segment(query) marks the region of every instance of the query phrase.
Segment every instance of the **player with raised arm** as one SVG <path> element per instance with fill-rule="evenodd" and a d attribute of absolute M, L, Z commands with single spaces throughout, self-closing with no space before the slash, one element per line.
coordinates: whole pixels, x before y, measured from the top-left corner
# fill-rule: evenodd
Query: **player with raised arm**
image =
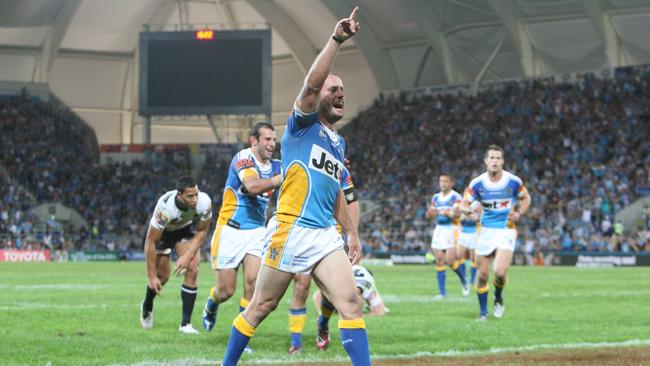
<path fill-rule="evenodd" d="M 480 309 L 478 320 L 487 320 L 488 314 L 487 304 L 488 300 L 488 284 L 490 265 L 494 260 L 494 304 L 493 313 L 496 318 L 500 318 L 504 315 L 505 307 L 502 293 L 507 281 L 507 271 L 512 261 L 517 233 L 515 225 L 530 207 L 531 198 L 520 178 L 502 168 L 505 162 L 503 148 L 496 145 L 490 145 L 486 151 L 484 159 L 487 171 L 471 181 L 466 196 L 461 206 L 462 213 L 466 215 L 475 215 L 480 211 L 479 204 L 483 211 L 480 221 L 481 226 L 476 245 L 476 253 L 478 268 L 478 276 L 477 293 Z"/>
<path fill-rule="evenodd" d="M 433 232 L 431 246 L 435 256 L 436 262 L 436 273 L 439 292 L 436 296 L 437 299 L 443 299 L 447 297 L 446 284 L 446 265 L 447 263 L 458 276 L 460 280 L 463 296 L 468 296 L 470 291 L 468 283 L 465 276 L 465 268 L 461 267 L 457 258 L 457 238 L 459 230 L 460 204 L 462 197 L 459 193 L 453 190 L 453 178 L 450 174 L 444 173 L 439 176 L 439 183 L 440 191 L 432 196 L 430 208 L 426 212 L 426 218 L 434 218 L 436 221 L 436 226 Z"/>
<path fill-rule="evenodd" d="M 370 365 L 369 345 L 361 310 L 361 301 L 357 295 L 351 268 L 361 257 L 359 236 L 351 220 L 340 184 L 344 165 L 345 141 L 334 131 L 334 124 L 343 117 L 345 97 L 342 81 L 338 76 L 329 74 L 341 44 L 354 35 L 360 27 L 357 20 L 358 8 L 354 8 L 349 18 L 341 19 L 335 27 L 334 33 L 311 66 L 287 123 L 281 146 L 284 180 L 280 189 L 276 216 L 269 221 L 263 260 L 253 297 L 249 306 L 235 319 L 223 361 L 224 366 L 236 365 L 245 347 L 261 322 L 276 308 L 295 274 L 311 270 L 314 280 L 339 311 L 342 343 L 354 365 Z M 343 251 L 343 241 L 336 228 L 337 221 L 348 235 L 349 256 Z"/>
<path fill-rule="evenodd" d="M 203 329 L 210 331 L 214 327 L 219 306 L 233 295 L 236 287 L 237 269 L 242 265 L 244 274 L 243 295 L 239 303 L 241 312 L 248 305 L 253 293 L 262 255 L 266 213 L 269 199 L 273 192 L 281 183 L 282 178 L 280 161 L 272 159 L 277 140 L 274 127 L 265 121 L 254 124 L 249 134 L 250 147 L 239 151 L 233 158 L 230 165 L 223 195 L 223 201 L 211 243 L 211 261 L 215 274 L 216 286 L 211 288 L 203 313 L 202 320 Z"/>
<path fill-rule="evenodd" d="M 178 179 L 175 190 L 165 193 L 158 200 L 151 218 L 144 245 L 148 282 L 145 298 L 141 306 L 140 322 L 143 328 L 150 330 L 153 326 L 153 305 L 154 297 L 161 294 L 162 288 L 169 278 L 170 272 L 170 258 L 173 249 L 178 256 L 175 272 L 177 276 L 185 276 L 181 288 L 182 310 L 182 319 L 178 330 L 189 335 L 199 333 L 190 323 L 197 292 L 197 284 L 198 268 L 200 260 L 200 249 L 206 239 L 209 228 L 212 207 L 210 198 L 207 194 L 200 192 L 193 178 L 185 176 Z"/>

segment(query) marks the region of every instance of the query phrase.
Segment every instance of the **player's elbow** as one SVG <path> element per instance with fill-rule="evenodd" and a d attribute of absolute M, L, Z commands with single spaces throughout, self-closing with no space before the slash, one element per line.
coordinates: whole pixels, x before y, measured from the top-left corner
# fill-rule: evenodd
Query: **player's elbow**
<path fill-rule="evenodd" d="M 385 308 L 382 303 L 382 305 L 380 305 L 372 307 L 370 312 L 369 315 L 374 316 L 383 316 L 387 313 L 385 313 Z"/>
<path fill-rule="evenodd" d="M 260 185 L 256 182 L 252 182 L 250 183 L 244 184 L 244 186 L 246 190 L 250 196 L 255 196 L 261 193 L 263 191 L 260 189 Z"/>

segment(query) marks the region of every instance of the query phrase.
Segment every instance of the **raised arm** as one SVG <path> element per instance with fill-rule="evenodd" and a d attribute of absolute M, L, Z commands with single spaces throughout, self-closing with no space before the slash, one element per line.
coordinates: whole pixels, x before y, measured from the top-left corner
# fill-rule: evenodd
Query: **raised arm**
<path fill-rule="evenodd" d="M 325 46 L 321 51 L 312 65 L 306 77 L 302 88 L 297 98 L 296 102 L 299 109 L 304 113 L 310 113 L 315 111 L 318 101 L 320 92 L 327 77 L 330 73 L 333 64 L 341 44 L 354 35 L 359 30 L 359 24 L 357 20 L 358 7 L 355 7 L 349 17 L 342 19 L 337 23 L 333 34 L 330 38 Z"/>

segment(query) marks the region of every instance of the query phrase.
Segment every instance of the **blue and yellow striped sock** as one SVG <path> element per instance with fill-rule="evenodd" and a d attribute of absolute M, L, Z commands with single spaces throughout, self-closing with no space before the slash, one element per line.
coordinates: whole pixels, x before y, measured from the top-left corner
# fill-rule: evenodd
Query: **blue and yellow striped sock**
<path fill-rule="evenodd" d="M 489 286 L 486 285 L 485 287 L 477 288 L 476 290 L 479 302 L 480 308 L 480 315 L 488 316 L 488 310 L 487 306 L 488 300 L 488 296 Z"/>
<path fill-rule="evenodd" d="M 289 308 L 289 328 L 291 335 L 291 346 L 302 347 L 302 334 L 307 317 L 306 312 L 306 308 L 294 309 Z"/>
<path fill-rule="evenodd" d="M 464 278 L 467 279 L 466 268 L 466 261 L 465 259 L 461 259 L 459 262 L 459 270 L 463 275 Z"/>
<path fill-rule="evenodd" d="M 247 345 L 251 337 L 255 335 L 256 328 L 253 326 L 244 318 L 242 313 L 238 313 L 240 314 L 234 319 L 230 337 L 227 346 L 222 363 L 222 366 L 236 366 L 244 349 Z"/>
<path fill-rule="evenodd" d="M 495 287 L 495 299 L 501 302 L 503 300 L 502 297 L 502 292 L 507 282 L 506 280 L 500 281 L 497 280 L 499 279 L 495 279 L 493 283 Z"/>
<path fill-rule="evenodd" d="M 463 264 L 462 271 L 458 261 L 454 261 L 451 268 L 458 276 L 461 282 L 461 285 L 464 286 L 466 285 L 466 281 L 465 274 L 464 266 Z"/>
<path fill-rule="evenodd" d="M 242 297 L 239 302 L 239 311 L 240 313 L 244 311 L 247 306 L 249 305 L 250 301 Z"/>
<path fill-rule="evenodd" d="M 471 262 L 470 275 L 470 283 L 474 284 L 475 282 L 477 271 L 476 263 L 473 261 Z"/>
<path fill-rule="evenodd" d="M 328 330 L 329 328 L 328 324 L 329 320 L 333 313 L 335 309 L 334 307 L 327 299 L 323 298 L 321 302 L 321 314 L 318 318 L 317 322 L 318 328 L 324 330 Z"/>
<path fill-rule="evenodd" d="M 338 325 L 340 329 L 342 344 L 349 356 L 353 366 L 370 366 L 370 360 L 369 345 L 365 327 L 365 323 L 363 319 L 358 319 L 348 320 L 340 319 Z"/>
<path fill-rule="evenodd" d="M 443 266 L 436 266 L 437 278 L 438 286 L 440 295 L 446 296 L 446 268 L 443 264 Z"/>
<path fill-rule="evenodd" d="M 217 313 L 219 307 L 219 303 L 217 301 L 217 289 L 216 287 L 212 287 L 210 291 L 210 294 L 207 301 L 206 302 L 206 307 L 205 305 L 206 310 L 210 313 L 215 314 Z"/>

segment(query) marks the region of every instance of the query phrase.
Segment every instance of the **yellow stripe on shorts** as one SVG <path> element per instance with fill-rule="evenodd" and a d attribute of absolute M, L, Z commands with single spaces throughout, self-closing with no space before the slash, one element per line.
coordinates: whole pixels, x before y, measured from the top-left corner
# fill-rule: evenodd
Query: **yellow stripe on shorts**
<path fill-rule="evenodd" d="M 211 249 L 212 265 L 215 270 L 218 269 L 218 261 L 219 245 L 220 237 L 223 226 L 223 224 L 217 224 L 217 227 L 216 227 L 212 237 L 211 244 Z"/>
<path fill-rule="evenodd" d="M 264 264 L 278 270 L 283 253 L 285 245 L 294 223 L 301 214 L 307 198 L 309 183 L 309 178 L 307 173 L 303 167 L 298 164 L 294 164 L 288 169 L 279 193 L 277 216 L 277 227 L 271 238 L 271 242 L 265 253 Z"/>

